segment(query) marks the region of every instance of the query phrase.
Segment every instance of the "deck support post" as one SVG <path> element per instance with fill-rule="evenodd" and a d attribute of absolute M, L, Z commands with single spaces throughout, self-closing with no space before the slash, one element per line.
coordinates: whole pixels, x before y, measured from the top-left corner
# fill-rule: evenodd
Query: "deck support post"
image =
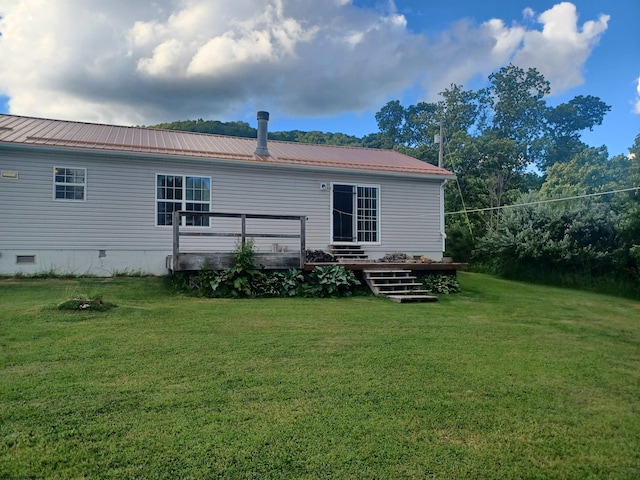
<path fill-rule="evenodd" d="M 242 214 L 241 217 L 241 247 L 244 249 L 246 241 L 246 214 Z"/>
<path fill-rule="evenodd" d="M 306 235 L 306 217 L 301 215 L 300 220 L 300 268 L 303 269 L 305 264 L 306 258 L 306 245 L 305 241 Z"/>
<path fill-rule="evenodd" d="M 177 272 L 178 270 L 179 242 L 179 236 L 180 238 L 179 229 L 181 219 L 179 211 L 173 211 L 172 214 L 173 239 L 172 266 L 173 272 Z"/>

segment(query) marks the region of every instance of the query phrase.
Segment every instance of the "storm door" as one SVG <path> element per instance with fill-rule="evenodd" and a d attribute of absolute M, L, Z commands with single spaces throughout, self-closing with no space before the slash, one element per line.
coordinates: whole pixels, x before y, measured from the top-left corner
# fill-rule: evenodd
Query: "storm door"
<path fill-rule="evenodd" d="M 335 243 L 352 243 L 356 242 L 355 231 L 356 225 L 356 221 L 354 213 L 356 206 L 356 185 L 350 185 L 334 184 L 332 193 L 333 219 L 333 228 L 332 241 Z"/>

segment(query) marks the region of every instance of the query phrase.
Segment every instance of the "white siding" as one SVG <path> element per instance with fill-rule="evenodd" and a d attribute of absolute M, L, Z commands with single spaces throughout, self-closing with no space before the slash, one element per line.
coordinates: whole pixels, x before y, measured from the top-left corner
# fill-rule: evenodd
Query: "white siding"
<path fill-rule="evenodd" d="M 441 181 L 357 172 L 347 173 L 307 168 L 242 166 L 203 161 L 197 162 L 139 156 L 121 156 L 37 148 L 2 147 L 0 171 L 18 171 L 19 179 L 0 179 L 0 274 L 11 274 L 21 271 L 28 273 L 51 270 L 59 272 L 109 274 L 119 270 L 165 273 L 165 257 L 172 252 L 172 228 L 155 226 L 156 173 L 212 177 L 212 212 L 307 215 L 306 246 L 310 249 L 327 249 L 331 241 L 331 190 L 321 190 L 321 184 L 343 183 L 380 185 L 380 244 L 364 248 L 373 259 L 394 251 L 424 255 L 439 259 L 442 254 L 441 215 Z M 86 202 L 53 201 L 53 169 L 57 166 L 87 169 Z M 228 238 L 213 246 L 201 237 L 191 237 L 183 246 L 199 251 L 233 248 L 236 240 Z M 263 239 L 256 242 L 260 250 L 271 251 L 274 242 L 291 251 L 298 249 L 296 240 Z M 272 224 L 266 225 L 259 221 L 249 221 L 249 231 L 276 233 Z M 274 228 L 282 233 L 299 233 L 297 222 L 279 222 Z M 35 265 L 16 265 L 16 255 L 36 255 Z M 234 223 L 233 230 L 239 231 L 238 220 L 214 220 L 214 229 L 226 229 L 225 224 Z"/>

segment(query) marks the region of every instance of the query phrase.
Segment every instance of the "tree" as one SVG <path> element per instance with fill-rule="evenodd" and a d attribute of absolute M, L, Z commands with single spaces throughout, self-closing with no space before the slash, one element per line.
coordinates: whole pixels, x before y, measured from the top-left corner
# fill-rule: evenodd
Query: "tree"
<path fill-rule="evenodd" d="M 387 103 L 380 111 L 375 114 L 375 118 L 382 136 L 382 140 L 384 148 L 392 148 L 395 146 L 404 145 L 405 141 L 403 132 L 406 114 L 404 107 L 401 105 L 399 100 L 395 100 Z"/>
<path fill-rule="evenodd" d="M 619 227 L 625 253 L 619 260 L 631 277 L 635 279 L 640 287 L 640 190 L 635 190 L 621 195 L 624 202 L 622 209 L 622 214 Z M 627 178 L 629 184 L 629 188 L 640 187 L 640 134 L 635 137 L 635 142 L 629 150 L 629 155 L 627 158 L 629 166 Z"/>
<path fill-rule="evenodd" d="M 545 181 L 540 190 L 541 196 L 545 198 L 556 198 L 575 195 L 589 194 L 615 188 L 617 180 L 613 178 L 613 165 L 609 163 L 607 150 L 604 146 L 600 148 L 585 148 L 570 160 L 563 163 L 556 163 L 548 168 Z"/>
<path fill-rule="evenodd" d="M 582 150 L 589 147 L 580 140 L 580 132 L 587 129 L 592 130 L 594 126 L 601 124 L 610 107 L 603 102 L 598 97 L 589 96 L 578 96 L 566 103 L 547 109 L 546 115 L 547 127 L 547 140 L 546 154 L 538 166 L 543 172 L 556 163 L 569 161 Z"/>
<path fill-rule="evenodd" d="M 544 133 L 545 122 L 546 104 L 544 97 L 550 93 L 550 83 L 534 68 L 530 68 L 526 71 L 514 65 L 509 65 L 490 75 L 489 98 L 492 116 L 490 128 L 497 131 L 501 136 L 514 140 L 518 154 L 528 163 L 532 163 L 537 160 L 540 153 L 540 139 Z"/>

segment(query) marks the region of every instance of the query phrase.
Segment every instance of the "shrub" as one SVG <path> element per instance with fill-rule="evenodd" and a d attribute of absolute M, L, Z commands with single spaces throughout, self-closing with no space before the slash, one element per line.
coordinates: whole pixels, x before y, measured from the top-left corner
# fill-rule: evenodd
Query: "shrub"
<path fill-rule="evenodd" d="M 612 211 L 606 203 L 587 202 L 562 205 L 554 205 L 546 204 L 508 209 L 501 214 L 499 228 L 488 232 L 486 236 L 479 240 L 475 254 L 480 259 L 488 263 L 496 273 L 515 278 L 542 277 L 554 272 L 558 272 L 589 276 L 607 274 L 612 270 L 617 251 L 620 247 L 620 240 L 616 232 L 616 225 L 619 215 Z M 524 201 L 536 197 L 523 197 Z"/>
<path fill-rule="evenodd" d="M 341 265 L 330 265 L 326 266 L 316 266 L 309 276 L 309 281 L 306 287 L 306 292 L 307 296 L 320 297 L 326 297 L 349 296 L 352 294 L 352 288 L 360 284 L 360 282 L 355 276 L 353 271 L 347 270 Z"/>
<path fill-rule="evenodd" d="M 291 269 L 283 273 L 277 272 L 280 283 L 280 296 L 287 297 L 294 297 L 300 295 L 302 291 L 302 287 L 304 283 L 304 277 L 299 270 Z"/>
<path fill-rule="evenodd" d="M 255 251 L 253 243 L 247 243 L 243 246 L 236 247 L 233 257 L 233 267 L 220 271 L 210 270 L 207 265 L 200 271 L 196 277 L 189 278 L 181 275 L 174 278 L 171 282 L 175 288 L 182 290 L 197 290 L 200 295 L 208 297 L 226 298 L 257 297 L 292 297 L 296 296 L 319 297 L 335 297 L 352 295 L 355 289 L 360 283 L 353 272 L 346 269 L 340 265 L 317 266 L 306 278 L 300 270 L 292 269 L 285 271 L 278 271 L 266 272 L 259 270 L 255 263 Z"/>
<path fill-rule="evenodd" d="M 205 296 L 231 298 L 254 297 L 263 290 L 268 290 L 265 274 L 259 271 L 255 263 L 255 248 L 254 243 L 249 241 L 242 245 L 238 245 L 233 254 L 233 266 L 221 271 L 208 270 L 205 266 L 199 275 L 197 281 L 200 293 Z"/>
<path fill-rule="evenodd" d="M 460 292 L 460 287 L 457 279 L 454 275 L 430 274 L 421 278 L 422 287 L 431 294 L 451 294 Z"/>

